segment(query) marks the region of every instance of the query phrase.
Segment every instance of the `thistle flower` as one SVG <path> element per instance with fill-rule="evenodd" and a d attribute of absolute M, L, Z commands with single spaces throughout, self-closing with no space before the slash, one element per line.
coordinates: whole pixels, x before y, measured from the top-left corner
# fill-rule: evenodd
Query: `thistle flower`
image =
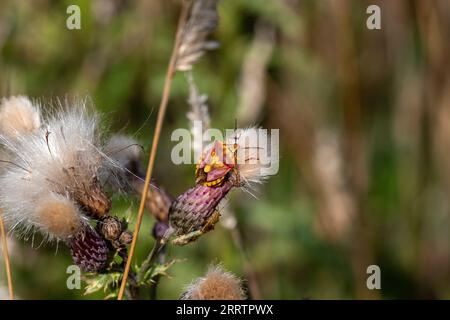
<path fill-rule="evenodd" d="M 224 270 L 221 266 L 217 265 L 209 268 L 205 276 L 195 280 L 189 285 L 187 287 L 185 291 L 180 298 L 182 300 L 245 300 L 246 296 L 242 287 L 241 281 L 233 274 Z"/>
<path fill-rule="evenodd" d="M 169 214 L 169 210 L 173 200 L 172 196 L 163 188 L 157 185 L 153 180 L 149 186 L 148 193 L 146 199 L 145 206 L 150 213 L 159 221 L 167 221 Z M 134 187 L 136 192 L 142 195 L 144 183 L 141 181 L 135 181 Z"/>
<path fill-rule="evenodd" d="M 213 229 L 215 224 L 218 220 L 220 215 L 216 210 L 217 207 L 234 185 L 227 181 L 216 187 L 210 187 L 202 185 L 197 185 L 179 196 L 173 203 L 170 209 L 169 218 L 170 226 L 172 231 L 170 235 L 174 234 L 177 238 L 173 242 L 181 245 L 186 244 L 194 240 L 203 234 Z"/>
<path fill-rule="evenodd" d="M 39 109 L 31 103 L 31 102 L 26 96 L 12 96 L 11 98 L 2 98 L 0 105 L 0 134 L 13 138 L 24 134 L 35 133 L 39 128 L 41 124 Z"/>
<path fill-rule="evenodd" d="M 178 237 L 172 243 L 183 245 L 189 243 L 208 231 L 212 230 L 220 215 L 216 210 L 222 200 L 233 187 L 243 188 L 249 192 L 247 188 L 253 183 L 260 183 L 269 175 L 265 170 L 267 153 L 271 155 L 271 160 L 276 159 L 275 155 L 278 149 L 273 140 L 269 147 L 255 127 L 249 129 L 236 131 L 226 142 L 216 141 L 204 153 L 196 169 L 196 186 L 181 194 L 173 203 L 170 209 L 169 218 L 172 234 Z"/>
<path fill-rule="evenodd" d="M 112 165 L 99 149 L 99 137 L 97 129 L 97 118 L 93 116 L 87 116 L 85 106 L 79 106 L 72 110 L 65 110 L 56 112 L 47 119 L 35 133 L 12 137 L 4 134 L 0 135 L 0 141 L 8 155 L 8 165 L 4 167 L 0 177 L 0 206 L 4 211 L 4 217 L 11 229 L 19 230 L 22 235 L 27 235 L 30 231 L 39 230 L 49 239 L 57 238 L 65 240 L 70 237 L 68 230 L 76 231 L 83 218 L 80 213 L 85 213 L 95 217 L 102 217 L 108 212 L 110 205 L 110 200 L 103 192 L 97 180 L 98 173 L 100 168 Z M 62 221 L 70 221 L 70 227 L 62 229 Z M 63 209 L 60 214 L 55 214 L 57 206 Z M 44 208 L 53 212 L 44 214 Z"/>
<path fill-rule="evenodd" d="M 107 265 L 109 249 L 107 243 L 103 237 L 90 227 L 87 225 L 84 229 L 69 241 L 70 251 L 74 262 L 86 272 L 99 272 L 105 269 Z"/>
<path fill-rule="evenodd" d="M 193 3 L 189 19 L 184 27 L 182 31 L 182 37 L 180 46 L 178 50 L 177 57 L 176 69 L 182 71 L 191 70 L 193 65 L 199 60 L 206 50 L 214 49 L 218 46 L 217 42 L 207 40 L 208 35 L 217 27 L 219 18 L 217 10 L 217 6 L 218 0 L 198 0 Z"/>

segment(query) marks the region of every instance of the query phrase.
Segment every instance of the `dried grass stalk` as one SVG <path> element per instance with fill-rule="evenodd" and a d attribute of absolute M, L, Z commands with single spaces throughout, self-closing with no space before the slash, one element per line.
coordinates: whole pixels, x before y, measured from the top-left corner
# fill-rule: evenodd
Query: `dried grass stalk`
<path fill-rule="evenodd" d="M 194 3 L 188 20 L 182 31 L 181 43 L 177 54 L 176 69 L 179 71 L 184 71 L 191 70 L 193 66 L 207 50 L 218 48 L 218 43 L 215 41 L 207 40 L 207 37 L 214 31 L 218 24 L 219 20 L 217 9 L 218 0 L 196 0 Z"/>
<path fill-rule="evenodd" d="M 7 277 L 8 287 L 9 292 L 10 300 L 14 300 L 14 291 L 12 281 L 12 275 L 11 271 L 9 253 L 7 243 L 6 234 L 4 225 L 3 220 L 1 216 L 2 215 L 2 211 L 0 208 L 0 229 L 2 244 L 2 249 Z"/>

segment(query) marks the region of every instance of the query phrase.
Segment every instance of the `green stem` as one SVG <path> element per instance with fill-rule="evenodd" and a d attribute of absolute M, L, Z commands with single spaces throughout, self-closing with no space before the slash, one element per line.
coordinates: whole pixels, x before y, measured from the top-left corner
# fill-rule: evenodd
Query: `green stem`
<path fill-rule="evenodd" d="M 138 282 L 142 282 L 144 279 L 145 275 L 150 268 L 151 271 L 152 272 L 155 267 L 155 261 L 158 256 L 159 251 L 164 247 L 164 244 L 160 242 L 162 241 L 156 240 L 153 248 L 147 257 L 142 264 L 137 277 Z"/>

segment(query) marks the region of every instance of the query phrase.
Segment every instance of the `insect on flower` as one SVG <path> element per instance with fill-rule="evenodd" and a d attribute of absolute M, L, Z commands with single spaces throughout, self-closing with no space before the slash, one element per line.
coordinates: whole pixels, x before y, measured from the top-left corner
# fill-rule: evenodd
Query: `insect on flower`
<path fill-rule="evenodd" d="M 242 187 L 249 182 L 259 182 L 265 177 L 261 173 L 261 163 L 258 152 L 265 147 L 258 145 L 258 137 L 256 128 L 251 128 L 237 132 L 235 125 L 235 134 L 226 142 L 216 140 L 212 146 L 203 154 L 199 162 L 196 166 L 195 176 L 196 180 L 196 184 L 200 184 L 209 187 L 221 186 L 225 180 L 229 180 L 234 187 Z"/>
<path fill-rule="evenodd" d="M 277 150 L 271 143 L 270 147 L 264 145 L 258 135 L 258 128 L 250 128 L 235 133 L 232 137 L 226 140 L 228 143 L 221 141 L 215 141 L 212 145 L 203 155 L 196 167 L 196 186 L 181 194 L 172 204 L 169 214 L 170 225 L 176 237 L 171 243 L 183 245 L 193 241 L 202 235 L 214 229 L 214 225 L 219 221 L 220 214 L 217 208 L 222 200 L 232 188 L 240 188 L 244 189 L 252 183 L 261 183 L 266 177 L 263 169 L 263 163 L 259 151 Z"/>
<path fill-rule="evenodd" d="M 231 147 L 223 142 L 216 139 L 212 148 L 205 153 L 196 167 L 196 184 L 201 184 L 208 187 L 219 186 L 222 184 L 227 174 L 235 168 L 236 168 L 237 159 L 236 152 L 238 147 L 236 143 Z"/>

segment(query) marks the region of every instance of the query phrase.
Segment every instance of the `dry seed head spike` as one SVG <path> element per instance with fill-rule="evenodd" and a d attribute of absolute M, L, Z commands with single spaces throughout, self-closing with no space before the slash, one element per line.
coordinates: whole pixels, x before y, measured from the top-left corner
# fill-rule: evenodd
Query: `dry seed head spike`
<path fill-rule="evenodd" d="M 181 30 L 181 38 L 179 47 L 177 49 L 176 63 L 175 68 L 180 71 L 186 71 L 191 70 L 193 66 L 204 54 L 206 50 L 217 48 L 217 42 L 208 40 L 208 36 L 216 29 L 219 21 L 219 16 L 217 10 L 218 0 L 195 0 L 192 4 L 188 19 Z"/>

